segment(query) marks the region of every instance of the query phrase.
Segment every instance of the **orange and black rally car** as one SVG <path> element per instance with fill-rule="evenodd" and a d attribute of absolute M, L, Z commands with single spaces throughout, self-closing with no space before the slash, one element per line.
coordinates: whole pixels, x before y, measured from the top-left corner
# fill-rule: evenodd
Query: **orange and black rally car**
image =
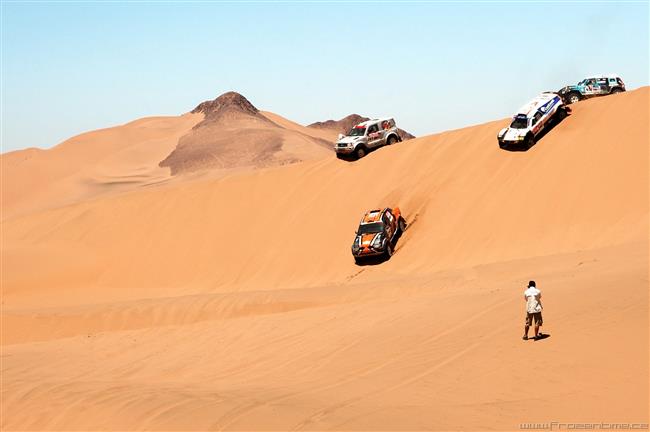
<path fill-rule="evenodd" d="M 372 210 L 365 213 L 361 221 L 358 229 L 351 249 L 356 262 L 360 261 L 366 257 L 383 255 L 388 258 L 392 255 L 394 248 L 394 243 L 398 233 L 402 233 L 406 227 L 406 223 L 401 215 L 401 211 L 397 207 L 393 209 L 388 208 Z"/>

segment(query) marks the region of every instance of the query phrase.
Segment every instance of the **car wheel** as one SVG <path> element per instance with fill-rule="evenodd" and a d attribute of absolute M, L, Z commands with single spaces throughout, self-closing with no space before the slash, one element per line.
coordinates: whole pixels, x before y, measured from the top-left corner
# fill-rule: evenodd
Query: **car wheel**
<path fill-rule="evenodd" d="M 398 225 L 399 231 L 403 234 L 406 229 L 406 223 L 404 219 L 400 217 Z"/>
<path fill-rule="evenodd" d="M 395 143 L 397 141 L 395 137 L 391 135 L 388 139 L 387 144 L 387 145 L 391 145 Z"/>
<path fill-rule="evenodd" d="M 355 256 L 354 259 L 355 260 L 355 264 L 360 264 L 361 262 L 361 258 Z"/>
<path fill-rule="evenodd" d="M 558 111 L 557 116 L 558 120 L 561 121 L 565 118 L 566 118 L 567 114 L 566 110 L 562 108 L 561 107 Z"/>
<path fill-rule="evenodd" d="M 613 90 L 612 88 L 611 94 L 615 94 L 623 92 L 621 88 L 614 88 Z"/>
<path fill-rule="evenodd" d="M 366 154 L 367 153 L 365 148 L 364 146 L 360 146 L 356 149 L 355 153 L 358 159 L 359 159 L 363 158 Z"/>
<path fill-rule="evenodd" d="M 388 241 L 387 244 L 385 253 L 387 258 L 388 258 L 392 257 L 393 253 L 394 252 L 393 247 L 390 241 Z"/>
<path fill-rule="evenodd" d="M 533 135 L 531 134 L 530 134 L 526 137 L 525 144 L 526 148 L 529 149 L 535 145 L 535 139 Z"/>
<path fill-rule="evenodd" d="M 580 94 L 576 92 L 573 92 L 569 94 L 567 98 L 569 104 L 570 103 L 571 104 L 579 102 L 581 100 L 581 96 Z"/>
<path fill-rule="evenodd" d="M 501 141 L 499 141 L 499 147 L 502 149 L 506 149 L 508 147 L 506 143 Z"/>

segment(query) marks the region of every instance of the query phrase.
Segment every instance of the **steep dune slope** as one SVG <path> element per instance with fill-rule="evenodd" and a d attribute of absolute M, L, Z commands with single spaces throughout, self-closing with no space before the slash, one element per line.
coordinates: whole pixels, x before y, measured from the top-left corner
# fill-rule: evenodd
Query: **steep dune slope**
<path fill-rule="evenodd" d="M 365 269 L 359 280 L 381 278 L 397 274 L 425 273 L 492 262 L 594 248 L 643 239 L 647 231 L 648 204 L 646 190 L 648 182 L 647 149 L 647 88 L 624 95 L 582 103 L 574 108 L 574 113 L 528 152 L 499 151 L 493 134 L 505 122 L 501 121 L 422 138 L 376 152 L 355 164 L 331 159 L 279 169 L 269 169 L 222 179 L 130 194 L 45 212 L 3 224 L 5 304 L 29 304 L 34 292 L 57 298 L 57 303 L 82 302 L 220 290 L 234 285 L 239 290 L 301 287 L 342 281 L 359 270 L 352 262 L 348 247 L 362 211 L 382 205 L 400 205 L 411 225 L 391 262 Z M 32 271 L 26 273 L 20 264 L 27 262 Z M 71 297 L 60 296 L 59 289 L 71 293 Z M 76 253 L 84 258 L 75 263 Z"/>
<path fill-rule="evenodd" d="M 180 182 L 35 213 L 2 221 L 2 291 L 3 429 L 298 430 L 512 430 L 527 422 L 648 422 L 648 130 L 649 88 L 578 103 L 569 116 L 526 153 L 499 150 L 495 135 L 505 120 L 412 140 L 376 151 L 354 163 L 331 158 L 235 174 L 215 180 Z M 380 265 L 355 266 L 348 249 L 362 211 L 384 205 L 400 205 L 410 225 L 391 260 Z M 546 340 L 522 342 L 522 290 L 527 280 L 536 278 L 544 293 Z"/>

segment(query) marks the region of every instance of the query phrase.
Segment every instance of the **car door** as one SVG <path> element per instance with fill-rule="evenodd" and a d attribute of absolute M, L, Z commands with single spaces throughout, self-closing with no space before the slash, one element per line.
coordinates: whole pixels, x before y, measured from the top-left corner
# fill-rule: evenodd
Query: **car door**
<path fill-rule="evenodd" d="M 533 117 L 531 121 L 531 125 L 533 134 L 536 135 L 540 132 L 544 125 L 545 120 L 544 117 L 543 113 L 539 111 L 537 111 L 535 115 Z"/>
<path fill-rule="evenodd" d="M 588 79 L 586 83 L 585 84 L 584 91 L 584 95 L 590 96 L 594 95 L 598 93 L 600 87 L 597 84 L 595 79 Z"/>
<path fill-rule="evenodd" d="M 382 136 L 381 135 L 378 124 L 373 124 L 368 127 L 367 135 L 368 139 L 368 145 L 371 147 L 375 147 L 379 145 L 380 145 Z"/>
<path fill-rule="evenodd" d="M 392 214 L 391 210 L 387 209 L 384 213 L 383 217 L 383 221 L 386 228 L 386 234 L 389 241 L 393 238 L 395 231 L 396 227 L 395 218 Z"/>
<path fill-rule="evenodd" d="M 383 120 L 380 125 L 380 130 L 381 134 L 382 144 L 386 144 L 388 135 L 391 129 L 391 124 L 390 120 Z"/>
<path fill-rule="evenodd" d="M 601 95 L 608 94 L 610 90 L 609 85 L 607 78 L 600 78 L 596 80 L 597 90 L 597 94 Z"/>

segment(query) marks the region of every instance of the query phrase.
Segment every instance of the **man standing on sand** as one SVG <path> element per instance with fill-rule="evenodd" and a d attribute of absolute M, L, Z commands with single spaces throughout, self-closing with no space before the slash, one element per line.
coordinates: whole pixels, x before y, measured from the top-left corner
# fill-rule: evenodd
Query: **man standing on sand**
<path fill-rule="evenodd" d="M 524 293 L 524 298 L 526 302 L 526 310 L 525 333 L 522 340 L 528 340 L 528 335 L 529 329 L 534 319 L 535 323 L 535 330 L 534 328 L 535 335 L 534 340 L 538 340 L 540 337 L 539 328 L 542 324 L 542 315 L 541 292 L 538 288 L 537 290 L 535 281 L 530 281 L 527 288 Z"/>

